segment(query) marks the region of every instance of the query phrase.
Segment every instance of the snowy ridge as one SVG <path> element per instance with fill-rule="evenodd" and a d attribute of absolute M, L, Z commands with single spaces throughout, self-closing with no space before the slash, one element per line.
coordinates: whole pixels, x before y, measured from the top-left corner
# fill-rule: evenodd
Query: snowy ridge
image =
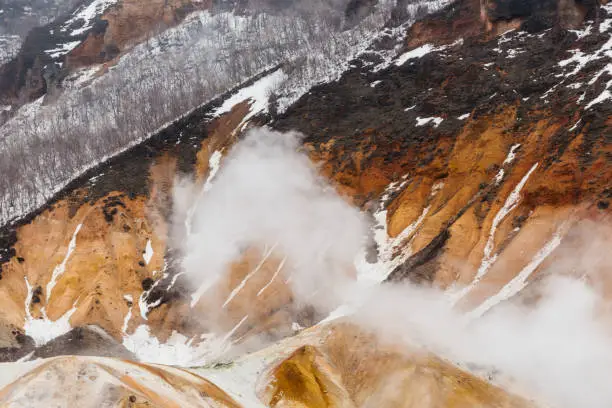
<path fill-rule="evenodd" d="M 6 387 L 7 393 L 3 399 L 4 406 L 33 408 L 52 407 L 97 407 L 106 408 L 120 406 L 153 406 L 149 404 L 132 404 L 124 394 L 131 392 L 136 395 L 143 396 L 155 406 L 169 405 L 173 407 L 190 408 L 218 408 L 226 405 L 204 391 L 211 384 L 207 380 L 187 370 L 168 366 L 159 366 L 147 367 L 135 362 L 110 358 L 83 356 L 63 356 L 15 364 L 0 364 L 0 387 Z M 78 387 L 73 382 L 78 376 Z M 128 403 L 118 405 L 119 401 Z"/>
<path fill-rule="evenodd" d="M 296 336 L 284 339 L 276 344 L 259 351 L 249 354 L 238 359 L 228 366 L 219 368 L 213 367 L 208 367 L 193 369 L 196 373 L 210 380 L 229 394 L 239 403 L 248 408 L 266 408 L 257 396 L 263 384 L 259 385 L 259 379 L 264 378 L 267 371 L 277 362 L 287 357 L 302 345 L 307 344 L 314 346 L 320 345 L 324 336 L 320 335 L 321 324 L 312 328 L 304 330 Z"/>

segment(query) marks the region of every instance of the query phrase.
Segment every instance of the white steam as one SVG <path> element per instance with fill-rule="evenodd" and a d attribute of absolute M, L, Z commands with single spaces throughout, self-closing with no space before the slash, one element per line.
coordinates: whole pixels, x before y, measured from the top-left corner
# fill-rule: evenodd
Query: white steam
<path fill-rule="evenodd" d="M 326 298 L 325 289 L 338 287 L 333 283 L 347 279 L 355 255 L 360 249 L 365 230 L 361 214 L 335 193 L 320 176 L 306 155 L 299 152 L 299 135 L 295 133 L 279 133 L 264 129 L 251 130 L 228 154 L 210 189 L 198 204 L 193 219 L 192 232 L 188 239 L 184 266 L 199 288 L 194 295 L 193 304 L 223 275 L 229 263 L 240 257 L 242 251 L 250 246 L 273 247 L 287 258 L 286 263 L 292 274 L 291 284 L 296 297 L 304 301 L 319 291 L 320 298 Z"/>
<path fill-rule="evenodd" d="M 422 345 L 433 352 L 485 376 L 496 371 L 500 376 L 494 379 L 503 386 L 513 383 L 516 391 L 559 408 L 606 407 L 612 403 L 612 390 L 608 384 L 612 375 L 612 341 L 604 326 L 596 320 L 597 306 L 601 298 L 583 282 L 568 278 L 555 277 L 545 285 L 542 300 L 534 307 L 506 303 L 476 321 L 472 321 L 450 306 L 449 300 L 442 291 L 417 287 L 409 284 L 376 288 L 367 293 L 362 305 L 350 319 L 363 327 L 374 331 L 390 342 Z"/>
<path fill-rule="evenodd" d="M 320 176 L 306 155 L 299 152 L 299 136 L 294 133 L 284 134 L 261 129 L 252 131 L 227 154 L 210 190 L 197 203 L 185 248 L 185 269 L 197 288 L 193 304 L 222 277 L 228 266 L 248 245 L 272 249 L 286 257 L 283 262 L 291 272 L 291 284 L 298 300 L 312 303 L 327 310 L 339 304 L 345 305 L 337 310 L 351 311 L 351 320 L 394 343 L 418 344 L 463 366 L 481 373 L 493 371 L 499 373 L 496 380 L 503 384 L 511 383 L 526 395 L 560 408 L 607 407 L 612 405 L 612 341 L 606 326 L 602 297 L 584 280 L 576 280 L 592 268 L 605 277 L 611 260 L 606 254 L 608 232 L 594 235 L 594 227 L 574 234 L 557 250 L 572 251 L 572 256 L 560 257 L 562 263 L 550 266 L 551 271 L 567 277 L 557 277 L 542 286 L 541 297 L 535 305 L 523 305 L 507 302 L 497 306 L 479 319 L 472 319 L 453 308 L 451 299 L 441 291 L 408 284 L 373 286 L 349 279 L 353 262 L 362 250 L 365 235 L 364 218 L 332 189 Z M 180 195 L 193 196 L 191 186 L 179 185 Z M 176 207 L 184 216 L 190 203 Z M 591 249 L 595 245 L 598 249 L 595 255 Z"/>

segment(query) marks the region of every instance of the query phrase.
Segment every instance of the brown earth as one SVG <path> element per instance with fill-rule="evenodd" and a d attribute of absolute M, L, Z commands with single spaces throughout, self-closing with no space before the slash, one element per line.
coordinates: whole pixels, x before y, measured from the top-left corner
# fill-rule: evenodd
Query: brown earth
<path fill-rule="evenodd" d="M 501 407 L 532 407 L 532 403 L 513 395 L 482 380 L 464 372 L 447 362 L 418 349 L 407 351 L 405 347 L 395 347 L 379 340 L 375 335 L 364 332 L 352 325 L 341 323 L 332 326 L 320 346 L 303 346 L 273 369 L 269 375 L 268 385 L 262 398 L 267 405 L 273 407 L 347 407 L 376 407 L 380 408 L 419 407 Z"/>

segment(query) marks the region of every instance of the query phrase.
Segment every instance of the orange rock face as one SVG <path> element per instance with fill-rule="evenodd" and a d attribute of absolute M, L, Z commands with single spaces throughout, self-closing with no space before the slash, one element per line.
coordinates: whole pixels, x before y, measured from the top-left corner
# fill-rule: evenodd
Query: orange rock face
<path fill-rule="evenodd" d="M 173 1 L 158 0 L 148 1 L 145 6 L 140 0 L 125 0 L 118 3 L 116 7 L 112 7 L 100 18 L 108 23 L 103 33 L 91 33 L 88 38 L 68 55 L 66 61 L 68 66 L 73 69 L 101 63 L 114 59 L 115 57 L 141 42 L 164 30 L 177 24 L 190 12 L 197 9 L 208 9 L 211 5 L 212 1 L 171 0 Z"/>

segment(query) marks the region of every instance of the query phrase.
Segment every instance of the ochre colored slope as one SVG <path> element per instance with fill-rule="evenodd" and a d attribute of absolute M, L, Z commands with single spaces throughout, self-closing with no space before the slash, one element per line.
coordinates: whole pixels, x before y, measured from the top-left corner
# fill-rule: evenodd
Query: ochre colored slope
<path fill-rule="evenodd" d="M 272 407 L 343 407 L 418 408 L 437 407 L 452 408 L 456 407 L 519 408 L 533 407 L 532 403 L 511 394 L 455 367 L 451 364 L 421 350 L 414 350 L 386 345 L 378 340 L 376 336 L 364 332 L 349 324 L 337 324 L 332 326 L 321 347 L 303 346 L 272 370 L 264 399 Z"/>

